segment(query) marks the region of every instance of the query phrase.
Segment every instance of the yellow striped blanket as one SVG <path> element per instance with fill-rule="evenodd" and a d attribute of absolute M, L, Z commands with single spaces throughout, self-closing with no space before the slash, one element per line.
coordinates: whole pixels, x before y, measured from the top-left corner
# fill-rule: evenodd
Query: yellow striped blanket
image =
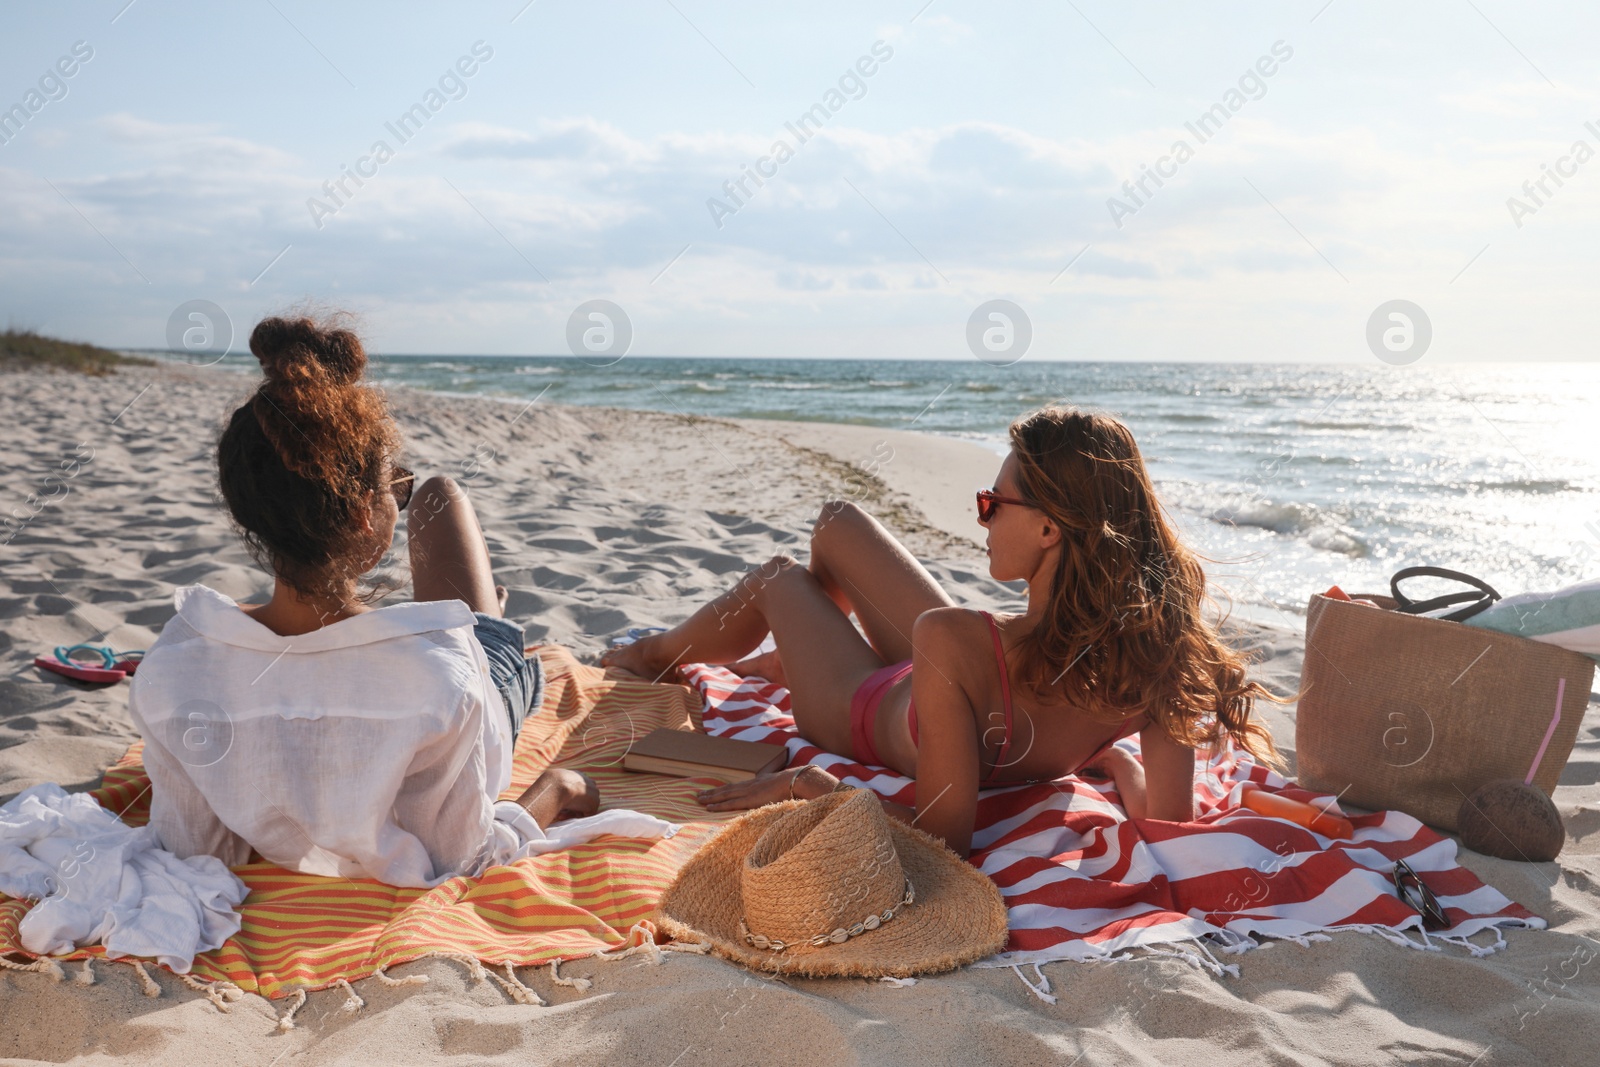
<path fill-rule="evenodd" d="M 502 799 L 515 798 L 543 769 L 554 764 L 585 771 L 598 781 L 605 808 L 631 808 L 686 825 L 675 837 L 657 842 L 611 837 L 489 870 L 480 878 L 456 878 L 430 890 L 392 887 L 378 882 L 307 875 L 259 862 L 233 868 L 251 891 L 241 907 L 243 929 L 220 948 L 195 958 L 192 973 L 196 979 L 230 981 L 245 991 L 276 998 L 371 976 L 375 971 L 430 955 L 464 955 L 492 964 L 536 965 L 588 956 L 625 945 L 630 927 L 653 914 L 661 893 L 682 864 L 728 815 L 711 816 L 692 799 L 705 781 L 624 772 L 620 764 L 631 740 L 659 727 L 700 726 L 700 698 L 685 686 L 607 679 L 601 670 L 578 663 L 567 650 L 551 646 L 528 650 L 541 657 L 548 685 L 540 712 L 526 721 L 516 746 L 512 784 Z M 141 762 L 142 744 L 136 744 L 105 775 L 94 797 L 133 826 L 148 821 L 150 783 Z M 20 953 L 17 926 L 29 904 L 0 896 L 0 954 Z M 65 958 L 103 958 L 98 944 Z"/>

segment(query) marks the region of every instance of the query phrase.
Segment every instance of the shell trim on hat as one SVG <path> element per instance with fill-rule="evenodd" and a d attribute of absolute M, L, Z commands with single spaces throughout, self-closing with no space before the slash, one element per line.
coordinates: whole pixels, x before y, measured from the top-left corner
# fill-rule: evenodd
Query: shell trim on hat
<path fill-rule="evenodd" d="M 821 947 L 829 943 L 841 944 L 850 939 L 879 928 L 881 924 L 888 922 L 904 907 L 914 903 L 915 897 L 914 888 L 910 880 L 905 879 L 905 896 L 896 904 L 851 925 L 815 935 L 803 942 L 815 947 Z M 789 943 L 749 931 L 743 918 L 740 919 L 739 929 L 746 942 L 759 949 L 782 952 L 800 942 Z"/>

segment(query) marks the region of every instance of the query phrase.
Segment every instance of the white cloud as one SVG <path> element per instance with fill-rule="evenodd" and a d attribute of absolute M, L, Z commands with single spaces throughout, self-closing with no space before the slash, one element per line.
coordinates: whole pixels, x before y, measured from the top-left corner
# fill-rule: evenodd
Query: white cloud
<path fill-rule="evenodd" d="M 566 310 L 593 295 L 619 299 L 663 346 L 676 338 L 690 350 L 806 354 L 785 322 L 854 321 L 860 346 L 885 341 L 864 322 L 952 316 L 980 299 L 1002 294 L 1039 309 L 1041 337 L 1052 315 L 1067 316 L 1062 336 L 1106 339 L 1135 321 L 1150 354 L 1174 349 L 1163 331 L 1217 331 L 1224 356 L 1245 343 L 1229 315 L 1292 321 L 1309 307 L 1356 318 L 1369 295 L 1434 288 L 1447 301 L 1489 279 L 1521 278 L 1534 268 L 1534 248 L 1576 221 L 1594 222 L 1600 162 L 1583 172 L 1520 233 L 1507 222 L 1503 202 L 1548 154 L 1544 139 L 1398 143 L 1362 126 L 1307 132 L 1263 114 L 1239 114 L 1117 229 L 1105 201 L 1169 147 L 1180 123 L 1097 138 L 1052 138 L 996 122 L 968 121 L 885 132 L 841 124 L 824 128 L 718 230 L 705 204 L 771 146 L 772 135 L 680 130 L 639 137 L 588 116 L 542 119 L 523 129 L 470 120 L 440 127 L 371 177 L 319 231 L 305 208 L 334 167 L 209 124 L 161 123 L 121 111 L 95 120 L 109 150 L 95 172 L 55 180 L 71 207 L 34 172 L 0 169 L 0 273 L 23 305 L 97 324 L 99 340 L 156 345 L 172 306 L 194 297 L 222 300 L 241 321 L 311 294 L 368 311 L 377 343 L 393 350 L 558 351 Z M 1498 245 L 1456 289 L 1448 282 L 1486 242 Z M 1317 334 L 1305 342 L 1332 359 L 1341 348 Z M 736 324 L 765 320 L 759 335 Z"/>

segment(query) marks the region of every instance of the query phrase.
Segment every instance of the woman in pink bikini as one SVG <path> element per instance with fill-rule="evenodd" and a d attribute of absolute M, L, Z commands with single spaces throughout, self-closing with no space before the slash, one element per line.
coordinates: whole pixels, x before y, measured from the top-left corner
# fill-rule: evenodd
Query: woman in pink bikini
<path fill-rule="evenodd" d="M 1113 777 L 1131 818 L 1193 819 L 1194 748 L 1230 739 L 1263 762 L 1279 762 L 1267 729 L 1250 715 L 1254 696 L 1280 699 L 1246 677 L 1245 657 L 1225 645 L 1200 611 L 1206 598 L 1203 568 L 1165 521 L 1131 431 L 1112 416 L 1053 406 L 1024 416 L 1010 427 L 1010 449 L 993 488 L 977 496 L 993 578 L 1028 582 L 1027 609 L 1006 617 L 957 607 L 923 567 L 871 516 L 851 503 L 827 503 L 813 533 L 809 566 L 776 556 L 675 628 L 607 652 L 603 662 L 652 679 L 683 662 L 728 663 L 787 685 L 798 732 L 822 748 L 916 778 L 917 809 L 885 804 L 890 813 L 940 837 L 963 857 L 969 850 L 979 789 L 1053 780 L 1089 768 Z M 826 793 L 838 783 L 830 773 L 809 765 L 706 791 L 699 798 L 711 810 L 731 810 Z M 1138 731 L 1143 763 L 1113 743 Z M 771 631 L 777 653 L 741 663 Z"/>

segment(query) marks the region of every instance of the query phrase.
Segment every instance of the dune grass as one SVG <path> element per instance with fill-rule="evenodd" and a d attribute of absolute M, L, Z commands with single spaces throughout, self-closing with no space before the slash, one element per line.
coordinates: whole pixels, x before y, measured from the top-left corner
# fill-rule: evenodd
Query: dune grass
<path fill-rule="evenodd" d="M 44 336 L 32 330 L 13 329 L 0 333 L 0 370 L 21 369 L 30 367 L 47 366 L 97 376 L 113 374 L 117 366 L 154 365 L 153 361 L 119 354 L 113 351 L 89 344 L 65 341 Z"/>

